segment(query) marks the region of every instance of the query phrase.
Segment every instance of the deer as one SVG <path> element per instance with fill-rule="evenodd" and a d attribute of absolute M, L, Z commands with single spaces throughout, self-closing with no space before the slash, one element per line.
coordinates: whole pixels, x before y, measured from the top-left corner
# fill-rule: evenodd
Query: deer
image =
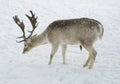
<path fill-rule="evenodd" d="M 94 47 L 94 43 L 97 39 L 101 39 L 103 37 L 104 29 L 102 24 L 98 21 L 94 19 L 88 18 L 77 18 L 73 19 L 59 20 L 54 21 L 50 24 L 47 27 L 43 32 L 37 35 L 33 35 L 34 30 L 37 28 L 38 24 L 37 18 L 38 18 L 30 9 L 31 16 L 30 16 L 26 14 L 26 16 L 29 20 L 32 26 L 32 31 L 28 31 L 30 32 L 30 35 L 26 37 L 25 30 L 25 26 L 23 20 L 21 21 L 16 14 L 13 18 L 16 24 L 19 26 L 23 33 L 23 35 L 17 38 L 22 38 L 24 39 L 20 41 L 16 41 L 19 43 L 24 42 L 24 46 L 23 53 L 24 54 L 28 52 L 32 49 L 40 45 L 51 44 L 51 52 L 49 62 L 49 66 L 52 62 L 52 60 L 60 45 L 62 48 L 63 64 L 65 64 L 66 63 L 65 58 L 66 51 L 67 49 L 67 45 L 79 45 L 81 50 L 83 46 L 87 52 L 88 50 L 89 56 L 86 62 L 83 66 L 84 67 L 88 67 L 88 69 L 92 69 L 96 58 L 97 52 Z"/>

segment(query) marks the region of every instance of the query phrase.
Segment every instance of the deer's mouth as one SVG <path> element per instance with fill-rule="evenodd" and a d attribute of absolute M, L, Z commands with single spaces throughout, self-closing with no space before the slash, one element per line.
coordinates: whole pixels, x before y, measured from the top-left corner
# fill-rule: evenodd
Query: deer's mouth
<path fill-rule="evenodd" d="M 23 51 L 23 54 L 26 54 L 27 52 L 28 51 Z"/>
<path fill-rule="evenodd" d="M 23 50 L 23 54 L 26 54 L 28 51 L 29 50 Z"/>

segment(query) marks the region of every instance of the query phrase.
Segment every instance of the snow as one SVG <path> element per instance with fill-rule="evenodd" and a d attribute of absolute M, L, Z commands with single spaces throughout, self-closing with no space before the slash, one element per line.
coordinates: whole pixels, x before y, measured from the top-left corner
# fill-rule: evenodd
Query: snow
<path fill-rule="evenodd" d="M 120 84 L 120 33 L 120 27 L 119 29 L 120 23 L 120 0 L 0 0 L 0 55 L 0 84 Z M 72 46 L 70 45 L 67 50 L 66 56 L 66 60 L 67 64 L 66 65 L 62 64 L 61 48 L 59 51 L 58 51 L 53 60 L 53 61 L 52 65 L 48 65 L 50 50 L 51 50 L 51 46 L 49 44 L 40 46 L 35 48 L 32 50 L 27 54 L 23 55 L 22 52 L 23 47 L 23 43 L 18 44 L 17 42 L 16 44 L 16 37 L 21 35 L 22 33 L 18 27 L 14 22 L 12 18 L 15 15 L 17 15 L 25 21 L 26 26 L 26 30 L 30 30 L 31 28 L 30 24 L 24 15 L 24 14 L 29 13 L 29 10 L 31 10 L 35 12 L 35 13 L 38 17 L 39 23 L 38 27 L 35 32 L 36 33 L 40 33 L 45 30 L 45 29 L 52 21 L 60 19 L 64 19 L 77 18 L 86 17 L 93 18 L 101 22 L 104 26 L 104 31 L 105 29 L 104 35 L 102 40 L 95 43 L 95 47 L 98 52 L 98 54 L 95 63 L 94 68 L 90 70 L 81 66 L 85 63 L 86 59 L 87 61 L 88 54 L 86 50 L 81 51 L 79 50 L 79 46 Z"/>

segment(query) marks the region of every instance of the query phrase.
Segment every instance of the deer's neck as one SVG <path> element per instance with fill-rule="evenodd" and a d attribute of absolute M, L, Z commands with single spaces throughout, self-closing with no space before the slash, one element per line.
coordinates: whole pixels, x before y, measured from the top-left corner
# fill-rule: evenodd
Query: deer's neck
<path fill-rule="evenodd" d="M 49 43 L 47 41 L 45 32 L 44 32 L 40 34 L 39 35 L 32 39 L 33 43 L 37 46 L 38 45 L 43 45 Z"/>

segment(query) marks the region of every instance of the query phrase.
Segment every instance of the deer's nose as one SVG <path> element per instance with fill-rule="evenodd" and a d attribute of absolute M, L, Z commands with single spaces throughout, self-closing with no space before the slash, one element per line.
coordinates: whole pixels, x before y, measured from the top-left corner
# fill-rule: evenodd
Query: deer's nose
<path fill-rule="evenodd" d="M 27 51 L 23 51 L 23 54 L 27 53 L 25 52 Z"/>

